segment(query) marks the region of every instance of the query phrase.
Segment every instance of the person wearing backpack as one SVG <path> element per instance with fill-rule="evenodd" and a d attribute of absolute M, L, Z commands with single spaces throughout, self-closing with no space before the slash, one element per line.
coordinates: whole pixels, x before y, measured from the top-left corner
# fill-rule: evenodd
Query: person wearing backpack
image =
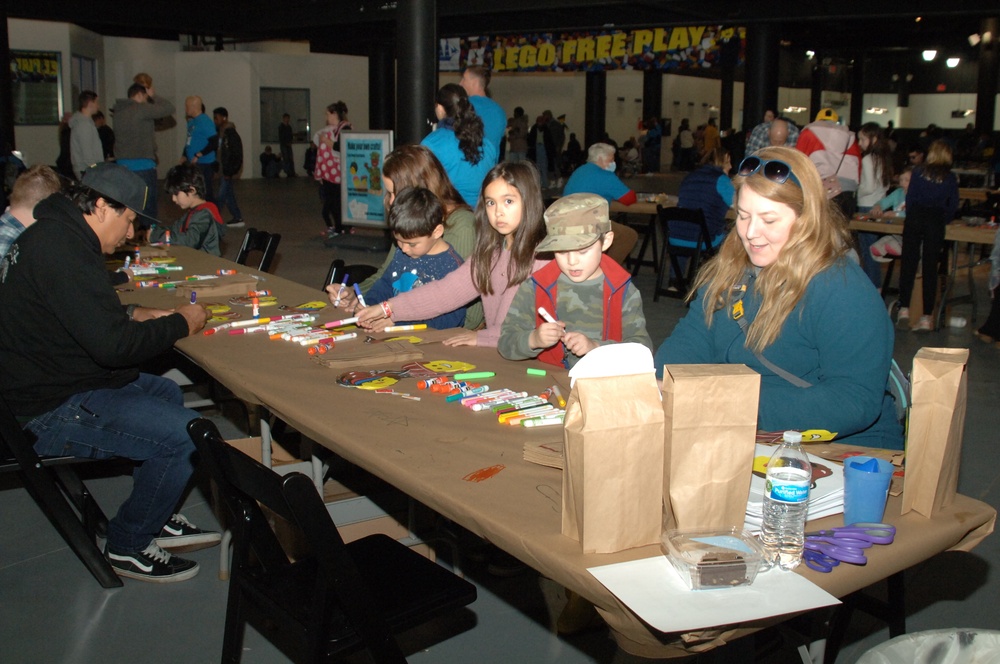
<path fill-rule="evenodd" d="M 183 164 L 170 168 L 166 180 L 166 189 L 172 201 L 185 212 L 169 229 L 159 225 L 154 225 L 150 232 L 149 239 L 150 243 L 166 242 L 166 233 L 170 233 L 169 243 L 199 249 L 215 256 L 221 256 L 220 241 L 226 230 L 226 226 L 216 205 L 204 199 L 206 188 L 203 174 L 195 165 Z"/>
<path fill-rule="evenodd" d="M 232 179 L 240 173 L 243 165 L 243 147 L 241 139 L 233 123 L 228 120 L 228 110 L 224 107 L 218 107 L 213 110 L 213 119 L 218 131 L 218 163 L 220 164 L 222 177 L 217 198 L 218 205 L 227 207 L 232 215 L 232 220 L 226 223 L 227 227 L 239 228 L 245 226 L 233 187 Z"/>

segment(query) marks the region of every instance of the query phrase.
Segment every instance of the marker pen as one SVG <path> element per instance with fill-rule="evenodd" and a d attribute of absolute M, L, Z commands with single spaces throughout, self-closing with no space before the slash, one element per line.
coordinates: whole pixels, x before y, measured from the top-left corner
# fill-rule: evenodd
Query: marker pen
<path fill-rule="evenodd" d="M 131 256 L 127 255 L 124 260 L 123 269 L 128 269 L 131 261 Z"/>
<path fill-rule="evenodd" d="M 541 408 L 537 410 L 524 411 L 513 417 L 508 417 L 504 423 L 513 426 L 519 425 L 524 420 L 560 412 L 558 408 L 549 404 L 549 408 Z"/>
<path fill-rule="evenodd" d="M 229 276 L 237 274 L 237 270 L 233 269 L 220 269 L 216 271 L 216 276 Z"/>
<path fill-rule="evenodd" d="M 491 410 L 495 413 L 499 412 L 503 410 L 515 408 L 524 405 L 530 405 L 542 403 L 546 401 L 536 396 L 525 396 L 518 398 L 512 399 L 492 407 Z"/>
<path fill-rule="evenodd" d="M 502 424 L 506 424 L 508 420 L 521 414 L 531 413 L 532 414 L 550 411 L 553 408 L 551 404 L 538 404 L 536 405 L 528 406 L 512 411 L 504 412 L 497 415 L 498 422 Z"/>
<path fill-rule="evenodd" d="M 345 273 L 341 285 L 341 287 L 336 298 L 334 302 L 334 307 L 339 307 L 341 300 L 343 292 L 346 287 L 347 282 L 349 278 L 349 274 Z"/>
<path fill-rule="evenodd" d="M 366 308 L 367 306 L 358 283 L 354 283 L 354 290 L 358 301 L 362 308 Z"/>
<path fill-rule="evenodd" d="M 552 387 L 553 392 L 558 402 L 560 408 L 565 408 L 566 405 L 566 401 L 558 385 L 554 384 Z"/>
<path fill-rule="evenodd" d="M 550 323 L 554 323 L 559 322 L 543 307 L 538 307 L 537 311 L 540 316 L 546 321 Z"/>
<path fill-rule="evenodd" d="M 478 394 L 466 398 L 461 401 L 463 406 L 470 407 L 478 403 L 505 398 L 510 396 L 514 393 L 510 390 L 505 388 Z"/>
<path fill-rule="evenodd" d="M 190 303 L 192 304 L 196 304 L 197 300 L 197 295 L 196 291 L 192 291 L 190 297 Z"/>
<path fill-rule="evenodd" d="M 248 297 L 266 297 L 271 295 L 271 290 L 252 290 L 248 292 Z"/>
<path fill-rule="evenodd" d="M 508 395 L 505 395 L 498 398 L 474 404 L 471 407 L 474 412 L 489 410 L 496 406 L 510 404 L 512 400 L 515 400 L 523 397 L 528 394 L 525 392 L 515 392 Z"/>
<path fill-rule="evenodd" d="M 326 323 L 321 326 L 327 329 L 339 327 L 357 323 L 359 317 L 356 316 Z"/>
<path fill-rule="evenodd" d="M 455 374 L 454 377 L 457 380 L 470 380 L 482 378 L 491 378 L 495 376 L 495 373 L 491 371 L 480 371 L 482 372 L 461 373 Z"/>
<path fill-rule="evenodd" d="M 563 412 L 555 415 L 545 415 L 535 418 L 529 418 L 521 421 L 520 424 L 524 427 L 538 427 L 560 425 L 564 422 L 565 413 Z"/>
<path fill-rule="evenodd" d="M 383 331 L 385 333 L 391 333 L 408 331 L 421 330 L 427 329 L 427 324 L 413 324 L 409 325 L 399 325 L 386 327 Z"/>

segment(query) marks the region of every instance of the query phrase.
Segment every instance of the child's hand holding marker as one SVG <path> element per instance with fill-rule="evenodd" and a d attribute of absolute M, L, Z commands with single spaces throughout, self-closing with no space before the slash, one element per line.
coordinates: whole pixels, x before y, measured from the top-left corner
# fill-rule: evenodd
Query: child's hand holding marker
<path fill-rule="evenodd" d="M 531 334 L 529 338 L 529 342 L 532 348 L 539 349 L 550 348 L 561 340 L 565 333 L 565 323 L 557 320 L 543 307 L 538 307 L 538 313 L 546 322 L 538 326 Z"/>
<path fill-rule="evenodd" d="M 349 278 L 349 274 L 345 273 L 343 277 L 342 282 L 338 285 L 330 284 L 325 289 L 333 306 L 346 309 L 350 311 L 353 310 L 356 304 L 354 295 L 351 290 L 347 285 Z"/>

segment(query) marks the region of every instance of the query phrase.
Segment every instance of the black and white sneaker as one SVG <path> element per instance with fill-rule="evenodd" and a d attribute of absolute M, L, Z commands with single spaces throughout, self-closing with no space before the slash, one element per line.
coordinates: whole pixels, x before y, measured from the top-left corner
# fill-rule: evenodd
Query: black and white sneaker
<path fill-rule="evenodd" d="M 213 546 L 220 542 L 222 535 L 218 532 L 201 530 L 195 526 L 181 514 L 174 514 L 163 527 L 155 542 L 158 546 L 165 549 L 174 550 L 192 551 Z"/>
<path fill-rule="evenodd" d="M 226 228 L 241 228 L 245 226 L 245 222 L 241 219 L 234 219 L 226 223 Z"/>
<path fill-rule="evenodd" d="M 117 553 L 109 548 L 105 549 L 105 554 L 111 565 L 119 576 L 157 583 L 169 583 L 182 581 L 194 577 L 199 572 L 199 566 L 197 562 L 175 556 L 161 548 L 153 541 L 140 553 Z"/>

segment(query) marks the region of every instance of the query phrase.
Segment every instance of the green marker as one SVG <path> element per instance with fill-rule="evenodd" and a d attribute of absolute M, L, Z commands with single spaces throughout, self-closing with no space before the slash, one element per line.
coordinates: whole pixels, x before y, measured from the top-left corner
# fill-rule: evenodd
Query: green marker
<path fill-rule="evenodd" d="M 543 369 L 532 368 L 528 368 L 525 372 L 529 375 L 536 376 L 544 376 L 548 373 Z"/>
<path fill-rule="evenodd" d="M 460 373 L 453 375 L 453 380 L 470 380 L 495 377 L 496 373 L 489 371 L 484 371 L 480 372 Z"/>

